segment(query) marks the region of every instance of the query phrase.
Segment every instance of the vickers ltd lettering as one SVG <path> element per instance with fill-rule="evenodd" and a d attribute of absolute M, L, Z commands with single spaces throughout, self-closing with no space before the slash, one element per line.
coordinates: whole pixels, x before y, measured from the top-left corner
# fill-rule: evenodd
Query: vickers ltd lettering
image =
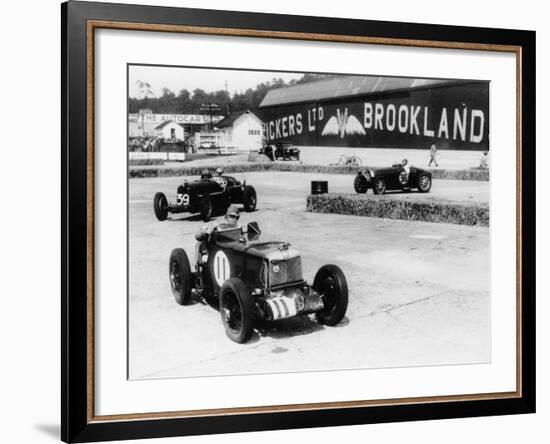
<path fill-rule="evenodd" d="M 264 131 L 269 140 L 278 140 L 301 135 L 302 133 L 307 134 L 315 134 L 317 129 L 317 123 L 323 121 L 324 117 L 324 111 L 322 106 L 317 106 L 306 109 L 303 114 L 302 112 L 297 112 L 273 119 L 274 120 L 268 120 L 264 125 Z M 304 114 L 306 118 L 302 118 Z"/>
<path fill-rule="evenodd" d="M 292 114 L 268 121 L 265 125 L 265 134 L 268 136 L 269 140 L 277 140 L 302 134 L 303 130 L 302 113 L 295 113 L 297 114 Z"/>
<path fill-rule="evenodd" d="M 465 106 L 458 108 L 450 108 L 444 107 L 437 109 L 427 106 L 385 103 L 364 102 L 364 111 L 363 127 L 368 131 L 377 131 L 396 132 L 427 137 L 474 143 L 482 143 L 486 121 L 484 111 L 479 109 L 472 109 Z"/>

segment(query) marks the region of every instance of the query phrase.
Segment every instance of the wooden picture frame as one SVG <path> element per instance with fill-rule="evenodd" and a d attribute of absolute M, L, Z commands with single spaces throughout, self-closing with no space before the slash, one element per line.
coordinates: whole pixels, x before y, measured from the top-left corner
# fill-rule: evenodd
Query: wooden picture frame
<path fill-rule="evenodd" d="M 62 4 L 62 220 L 62 402 L 61 435 L 64 442 L 80 442 L 298 428 L 526 413 L 535 412 L 535 32 L 525 31 L 312 17 L 82 2 L 70 2 Z M 517 272 L 516 367 L 517 389 L 512 392 L 305 404 L 267 405 L 262 407 L 196 410 L 155 413 L 140 412 L 124 415 L 95 416 L 94 411 L 94 189 L 96 178 L 94 170 L 94 34 L 99 28 L 146 32 L 150 31 L 246 37 L 406 46 L 418 48 L 466 49 L 481 51 L 514 53 L 516 57 L 516 117 L 517 211 L 516 220 Z"/>

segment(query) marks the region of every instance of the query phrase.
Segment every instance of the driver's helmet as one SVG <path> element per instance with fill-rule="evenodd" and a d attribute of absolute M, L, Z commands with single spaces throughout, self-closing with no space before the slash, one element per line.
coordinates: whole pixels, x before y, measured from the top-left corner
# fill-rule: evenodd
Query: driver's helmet
<path fill-rule="evenodd" d="M 230 205 L 227 210 L 226 212 L 226 216 L 231 216 L 239 218 L 240 214 L 238 207 L 235 205 Z"/>
<path fill-rule="evenodd" d="M 221 176 L 223 174 L 224 170 L 222 168 L 218 167 L 216 170 L 216 175 Z"/>
<path fill-rule="evenodd" d="M 225 215 L 226 223 L 232 226 L 237 226 L 238 220 L 240 216 L 238 207 L 235 205 L 230 205 L 227 210 Z"/>
<path fill-rule="evenodd" d="M 408 164 L 408 160 L 405 158 L 404 158 L 401 163 L 401 164 L 403 167 L 407 165 Z"/>

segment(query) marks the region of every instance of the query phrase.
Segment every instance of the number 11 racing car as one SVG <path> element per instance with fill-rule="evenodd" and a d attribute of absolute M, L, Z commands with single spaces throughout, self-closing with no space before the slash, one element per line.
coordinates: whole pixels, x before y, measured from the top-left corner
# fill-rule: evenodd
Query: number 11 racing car
<path fill-rule="evenodd" d="M 251 185 L 247 185 L 246 181 L 242 183 L 231 176 L 222 175 L 213 177 L 209 174 L 202 174 L 201 179 L 190 182 L 186 181 L 177 188 L 177 198 L 176 203 L 169 203 L 164 193 L 159 192 L 154 195 L 154 211 L 158 221 L 165 221 L 170 213 L 199 213 L 204 221 L 209 221 L 214 214 L 222 214 L 233 203 L 242 203 L 246 211 L 250 212 L 256 209 L 257 200 L 256 191 Z"/>
<path fill-rule="evenodd" d="M 317 271 L 312 286 L 303 279 L 300 253 L 287 242 L 262 242 L 258 240 L 260 232 L 257 222 L 251 222 L 244 237 L 241 227 L 214 230 L 207 241 L 200 245 L 195 269 L 193 272 L 186 252 L 182 248 L 173 249 L 169 261 L 169 273 L 171 289 L 177 303 L 184 306 L 190 303 L 193 292 L 217 304 L 227 336 L 238 344 L 250 340 L 256 321 L 261 320 L 271 321 L 314 313 L 319 323 L 330 326 L 336 325 L 344 318 L 348 303 L 348 288 L 346 279 L 341 269 L 335 265 L 324 265 Z"/>

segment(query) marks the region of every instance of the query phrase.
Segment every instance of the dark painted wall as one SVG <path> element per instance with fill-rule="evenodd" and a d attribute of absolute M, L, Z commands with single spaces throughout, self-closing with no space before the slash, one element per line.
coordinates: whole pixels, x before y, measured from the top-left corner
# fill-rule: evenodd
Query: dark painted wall
<path fill-rule="evenodd" d="M 264 122 L 265 134 L 269 141 L 289 141 L 297 145 L 316 146 L 378 147 L 397 148 L 428 148 L 435 139 L 438 149 L 489 150 L 489 82 L 474 82 L 465 84 L 382 94 L 373 94 L 360 97 L 311 103 L 262 108 L 257 112 Z"/>

